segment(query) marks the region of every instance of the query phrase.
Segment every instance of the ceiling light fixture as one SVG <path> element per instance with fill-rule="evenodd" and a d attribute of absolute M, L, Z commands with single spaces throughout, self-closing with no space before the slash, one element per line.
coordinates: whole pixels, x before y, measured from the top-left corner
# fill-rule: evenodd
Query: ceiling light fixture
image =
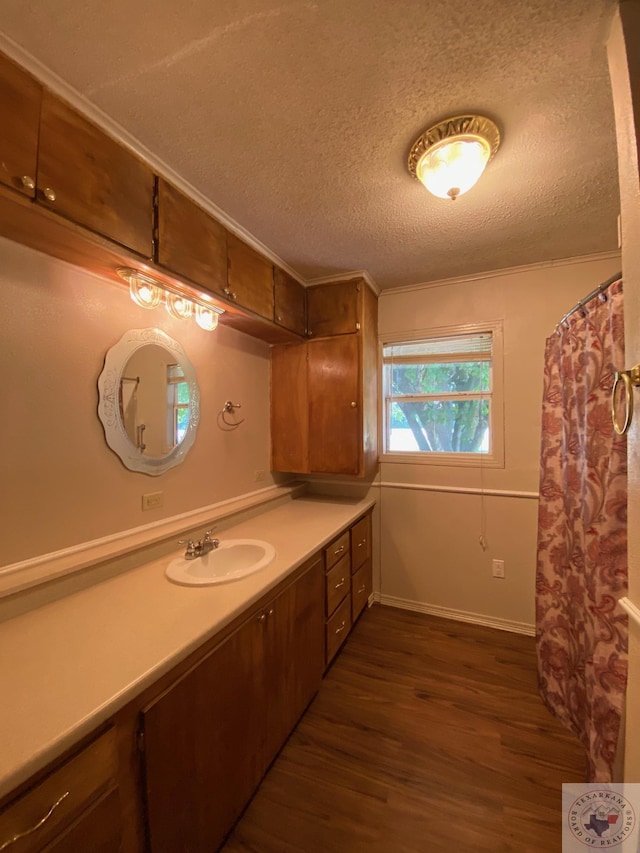
<path fill-rule="evenodd" d="M 495 123 L 486 117 L 475 115 L 464 115 L 447 119 L 426 130 L 412 145 L 408 160 L 408 168 L 413 177 L 419 179 L 430 192 L 438 197 L 455 199 L 473 187 L 496 152 L 500 144 L 500 133 Z"/>
<path fill-rule="evenodd" d="M 186 296 L 178 291 L 142 272 L 131 268 L 121 267 L 116 270 L 118 276 L 128 283 L 131 298 L 138 306 L 151 309 L 159 306 L 163 300 L 167 311 L 171 316 L 177 319 L 185 319 L 191 317 L 195 311 L 195 321 L 202 329 L 212 331 L 217 327 L 219 315 L 225 313 L 223 309 L 190 295 Z"/>

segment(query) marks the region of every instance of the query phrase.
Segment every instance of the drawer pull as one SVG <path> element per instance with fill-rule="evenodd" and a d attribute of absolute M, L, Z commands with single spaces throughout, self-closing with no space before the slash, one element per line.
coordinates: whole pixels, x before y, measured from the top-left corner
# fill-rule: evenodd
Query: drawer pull
<path fill-rule="evenodd" d="M 361 547 L 365 545 L 367 541 L 365 537 L 361 542 L 358 543 L 358 547 Z"/>
<path fill-rule="evenodd" d="M 32 190 L 35 188 L 35 183 L 34 179 L 30 176 L 25 176 L 21 177 L 21 182 L 23 186 L 27 189 Z"/>
<path fill-rule="evenodd" d="M 68 791 L 59 797 L 59 799 L 52 805 L 47 813 L 32 827 L 22 832 L 18 833 L 0 845 L 0 851 L 4 850 L 19 840 L 35 832 L 47 822 L 54 812 L 67 796 L 68 797 L 70 792 Z"/>
<path fill-rule="evenodd" d="M 336 635 L 340 633 L 345 630 L 346 626 L 346 622 L 347 621 L 343 620 L 340 626 L 335 631 Z"/>
<path fill-rule="evenodd" d="M 341 553 L 345 550 L 345 546 L 343 544 L 341 547 L 334 551 L 334 555 L 337 555 Z"/>
<path fill-rule="evenodd" d="M 340 582 L 335 585 L 335 589 L 338 589 L 343 586 L 345 582 L 345 578 L 343 577 Z"/>
<path fill-rule="evenodd" d="M 43 195 L 46 200 L 52 203 L 56 201 L 56 194 L 54 190 L 50 187 L 46 187 L 43 191 Z"/>
<path fill-rule="evenodd" d="M 358 595 L 363 593 L 364 591 L 365 593 L 366 585 L 363 584 L 362 587 L 357 590 L 357 593 Z"/>

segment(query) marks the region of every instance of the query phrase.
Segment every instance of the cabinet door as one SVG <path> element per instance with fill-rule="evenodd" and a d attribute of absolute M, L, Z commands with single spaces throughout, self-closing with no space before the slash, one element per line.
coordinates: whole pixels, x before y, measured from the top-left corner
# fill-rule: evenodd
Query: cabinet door
<path fill-rule="evenodd" d="M 0 54 L 0 126 L 2 130 L 0 138 L 0 182 L 32 198 L 35 194 L 36 166 L 42 86 L 24 71 Z"/>
<path fill-rule="evenodd" d="M 228 287 L 232 299 L 240 305 L 273 322 L 274 310 L 273 281 L 273 267 L 268 260 L 230 232 L 227 237 Z"/>
<path fill-rule="evenodd" d="M 272 470 L 297 473 L 305 473 L 309 471 L 308 445 L 308 421 L 309 415 L 307 385 L 307 344 L 300 345 L 281 345 L 272 347 L 271 354 L 271 462 Z"/>
<path fill-rule="evenodd" d="M 305 288 L 289 275 L 278 267 L 274 267 L 274 319 L 277 324 L 291 330 L 304 337 L 306 333 L 306 307 Z"/>
<path fill-rule="evenodd" d="M 355 622 L 359 615 L 365 607 L 372 592 L 372 561 L 370 557 L 352 576 L 351 581 L 352 621 Z"/>
<path fill-rule="evenodd" d="M 42 101 L 37 183 L 37 200 L 53 211 L 148 258 L 152 255 L 153 206 L 153 172 L 141 160 L 51 93 L 44 91 Z"/>
<path fill-rule="evenodd" d="M 148 827 L 153 853 L 184 851 L 213 851 L 217 849 L 256 787 L 262 774 L 264 749 L 261 716 L 264 710 L 264 625 L 254 616 L 143 712 Z"/>
<path fill-rule="evenodd" d="M 310 472 L 319 473 L 358 474 L 360 469 L 361 425 L 359 372 L 359 340 L 357 335 L 348 335 L 309 342 L 308 380 L 309 406 L 309 450 Z"/>
<path fill-rule="evenodd" d="M 322 561 L 319 557 L 306 573 L 280 595 L 269 608 L 267 620 L 268 627 L 266 723 L 265 771 L 294 727 L 318 688 L 322 677 L 324 658 L 323 567 Z"/>
<path fill-rule="evenodd" d="M 344 282 L 313 286 L 306 289 L 307 303 L 307 324 L 309 336 L 316 337 L 350 334 L 356 332 L 359 328 L 359 280 L 351 280 Z"/>
<path fill-rule="evenodd" d="M 226 229 L 209 214 L 163 179 L 158 178 L 158 238 L 157 263 L 178 275 L 183 276 L 214 292 L 222 293 L 227 285 L 227 260 Z"/>
<path fill-rule="evenodd" d="M 351 571 L 354 572 L 371 556 L 371 515 L 369 512 L 365 517 L 356 522 L 351 529 Z"/>

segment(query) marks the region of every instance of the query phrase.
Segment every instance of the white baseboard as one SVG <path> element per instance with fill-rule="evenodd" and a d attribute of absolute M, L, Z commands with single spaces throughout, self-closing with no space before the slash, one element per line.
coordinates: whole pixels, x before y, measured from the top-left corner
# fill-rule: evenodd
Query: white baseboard
<path fill-rule="evenodd" d="M 535 625 L 513 621 L 465 611 L 456 610 L 439 606 L 404 599 L 375 592 L 373 596 L 373 600 L 384 605 L 427 614 L 463 622 L 471 623 L 528 636 L 535 636 Z"/>

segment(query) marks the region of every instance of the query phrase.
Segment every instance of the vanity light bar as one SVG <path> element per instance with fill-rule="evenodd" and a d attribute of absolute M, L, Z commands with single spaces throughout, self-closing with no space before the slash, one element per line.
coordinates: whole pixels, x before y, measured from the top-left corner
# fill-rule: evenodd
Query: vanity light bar
<path fill-rule="evenodd" d="M 168 313 L 176 319 L 187 319 L 195 313 L 195 321 L 203 330 L 212 331 L 217 327 L 219 314 L 225 313 L 223 309 L 192 297 L 187 297 L 178 291 L 174 290 L 145 273 L 131 268 L 121 267 L 115 271 L 129 286 L 129 290 L 132 300 L 141 307 L 151 309 L 159 306 L 163 301 Z"/>

